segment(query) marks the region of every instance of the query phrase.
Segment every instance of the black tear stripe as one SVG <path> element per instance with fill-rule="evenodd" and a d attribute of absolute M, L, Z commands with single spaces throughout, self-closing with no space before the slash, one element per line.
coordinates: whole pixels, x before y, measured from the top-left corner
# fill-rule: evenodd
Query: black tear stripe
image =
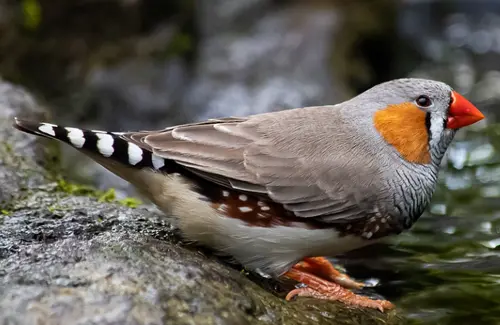
<path fill-rule="evenodd" d="M 430 142 L 430 139 L 432 139 L 431 122 L 431 114 L 428 112 L 427 111 L 425 118 L 425 123 L 428 136 Z"/>

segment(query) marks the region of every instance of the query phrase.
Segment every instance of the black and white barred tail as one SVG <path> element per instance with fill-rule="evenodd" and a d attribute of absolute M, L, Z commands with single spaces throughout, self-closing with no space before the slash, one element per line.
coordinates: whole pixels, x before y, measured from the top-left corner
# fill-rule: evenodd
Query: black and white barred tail
<path fill-rule="evenodd" d="M 156 155 L 150 151 L 146 150 L 127 140 L 119 136 L 124 133 L 82 129 L 71 127 L 66 127 L 44 122 L 38 122 L 16 119 L 15 120 L 14 127 L 24 132 L 49 138 L 58 140 L 68 144 L 77 149 L 94 153 L 106 158 L 109 158 L 126 165 L 138 168 L 152 168 L 156 170 L 166 170 L 170 161 Z"/>

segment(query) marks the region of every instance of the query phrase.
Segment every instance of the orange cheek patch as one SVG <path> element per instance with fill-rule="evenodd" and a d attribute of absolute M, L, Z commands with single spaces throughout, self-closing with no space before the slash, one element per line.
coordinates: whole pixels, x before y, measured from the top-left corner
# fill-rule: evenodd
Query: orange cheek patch
<path fill-rule="evenodd" d="M 386 142 L 393 146 L 401 155 L 406 160 L 413 163 L 426 164 L 430 163 L 431 159 L 428 146 L 429 136 L 425 124 L 426 113 L 417 108 L 413 103 L 403 103 L 398 105 L 389 105 L 385 109 L 378 111 L 374 114 L 374 123 L 375 127 Z"/>

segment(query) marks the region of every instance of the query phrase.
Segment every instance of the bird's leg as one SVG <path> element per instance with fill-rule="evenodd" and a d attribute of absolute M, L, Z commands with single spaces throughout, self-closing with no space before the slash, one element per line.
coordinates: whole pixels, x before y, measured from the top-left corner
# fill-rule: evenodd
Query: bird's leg
<path fill-rule="evenodd" d="M 296 296 L 300 296 L 313 297 L 313 298 L 339 301 L 349 305 L 372 308 L 382 311 L 391 309 L 395 306 L 391 302 L 384 300 L 374 300 L 367 297 L 356 294 L 336 283 L 328 281 L 314 275 L 292 267 L 284 276 L 307 285 L 307 287 L 294 289 L 287 294 L 286 300 L 290 300 Z"/>
<path fill-rule="evenodd" d="M 294 266 L 294 269 L 309 273 L 317 276 L 326 280 L 332 281 L 346 288 L 359 289 L 365 286 L 365 284 L 356 281 L 352 279 L 347 275 L 338 271 L 326 258 L 322 257 L 308 257 Z"/>

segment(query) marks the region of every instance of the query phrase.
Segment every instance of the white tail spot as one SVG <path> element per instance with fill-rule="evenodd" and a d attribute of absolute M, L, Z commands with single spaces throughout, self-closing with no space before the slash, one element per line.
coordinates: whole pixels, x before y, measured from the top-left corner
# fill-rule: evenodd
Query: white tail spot
<path fill-rule="evenodd" d="M 57 126 L 52 124 L 47 123 L 43 123 L 38 127 L 39 131 L 40 131 L 44 133 L 49 135 L 54 136 L 56 135 L 54 130 L 54 126 L 55 127 Z"/>
<path fill-rule="evenodd" d="M 262 206 L 261 209 L 263 211 L 269 211 L 270 209 L 270 207 L 268 206 Z"/>
<path fill-rule="evenodd" d="M 129 142 L 128 143 L 128 152 L 129 164 L 134 165 L 135 165 L 141 161 L 143 157 L 142 158 L 143 153 L 142 149 L 138 146 L 133 143 Z"/>
<path fill-rule="evenodd" d="M 68 138 L 72 145 L 77 148 L 82 148 L 86 140 L 85 139 L 83 131 L 77 128 L 67 127 L 64 128 L 68 131 Z"/>
<path fill-rule="evenodd" d="M 95 133 L 98 138 L 97 144 L 97 148 L 101 154 L 105 157 L 109 157 L 113 154 L 114 150 L 114 140 L 112 136 L 108 134 Z"/>
<path fill-rule="evenodd" d="M 239 207 L 239 210 L 244 213 L 250 212 L 254 210 L 253 209 L 249 207 L 245 207 L 247 206 L 243 207 Z"/>
<path fill-rule="evenodd" d="M 164 159 L 154 154 L 152 154 L 152 163 L 155 169 L 161 169 L 165 164 Z"/>
<path fill-rule="evenodd" d="M 239 199 L 242 201 L 247 201 L 248 197 L 247 196 L 242 194 L 243 195 L 239 195 Z"/>
<path fill-rule="evenodd" d="M 224 190 L 223 192 L 222 190 L 222 193 L 224 197 L 228 197 L 230 193 L 229 192 Z"/>

